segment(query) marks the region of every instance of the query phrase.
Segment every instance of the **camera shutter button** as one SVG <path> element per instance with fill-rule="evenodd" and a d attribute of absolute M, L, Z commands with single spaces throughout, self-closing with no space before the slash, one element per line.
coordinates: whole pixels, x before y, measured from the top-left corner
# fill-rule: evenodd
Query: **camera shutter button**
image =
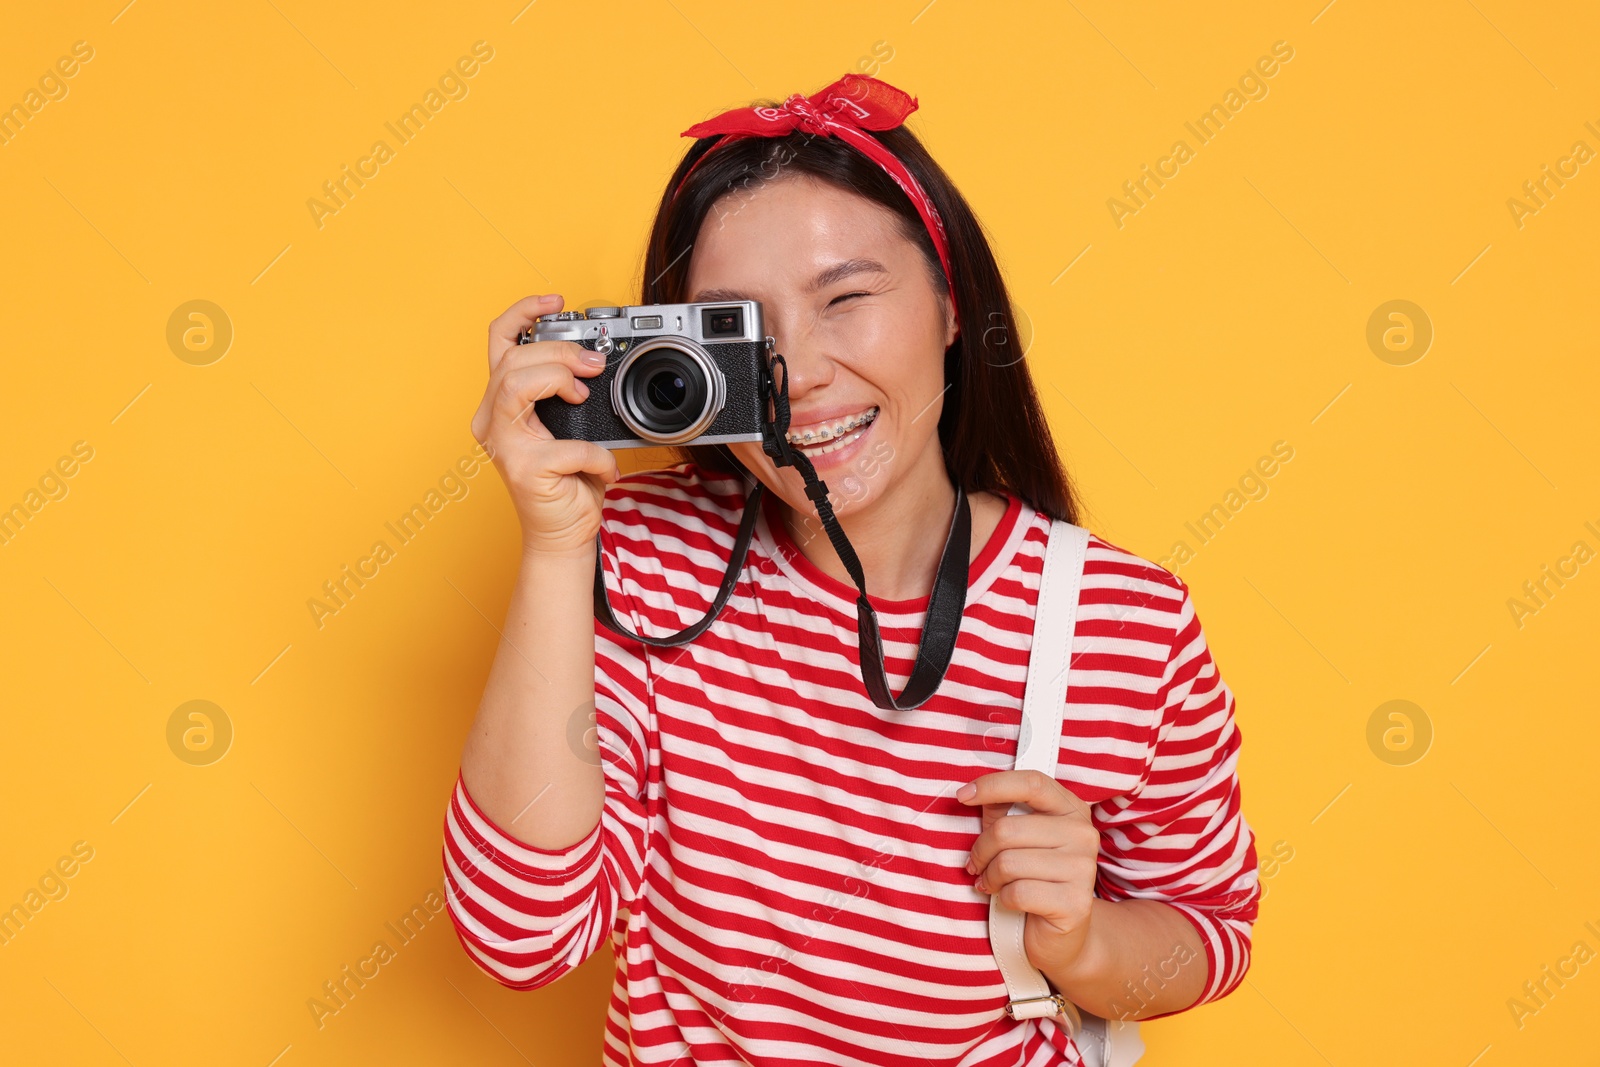
<path fill-rule="evenodd" d="M 609 336 L 607 328 L 603 324 L 600 328 L 600 335 L 596 342 L 594 350 L 604 356 L 609 357 L 615 349 L 615 344 Z"/>

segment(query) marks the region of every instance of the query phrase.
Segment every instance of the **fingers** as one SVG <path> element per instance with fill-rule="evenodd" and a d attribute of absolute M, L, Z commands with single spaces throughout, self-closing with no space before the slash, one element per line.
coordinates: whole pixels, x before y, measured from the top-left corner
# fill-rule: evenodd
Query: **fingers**
<path fill-rule="evenodd" d="M 970 806 L 982 805 L 982 829 L 986 829 L 1007 812 L 1013 803 L 1022 802 L 1034 812 L 1059 815 L 1078 814 L 1087 822 L 1090 817 L 1089 806 L 1052 777 L 1037 770 L 1005 770 L 981 775 L 957 791 L 957 799 Z"/>
<path fill-rule="evenodd" d="M 1054 879 L 1020 878 L 1007 882 L 989 894 L 1005 907 L 1039 917 L 1058 933 L 1076 932 L 1081 939 L 1086 932 L 1094 901 L 1092 886 L 1080 886 Z M 1030 959 L 1039 961 L 1045 967 L 1051 966 L 1030 944 L 1026 951 Z"/>
<path fill-rule="evenodd" d="M 1093 826 L 1080 819 L 1047 814 L 1013 814 L 1000 818 L 978 835 L 971 851 L 969 870 L 976 875 L 1006 851 L 1038 849 L 1061 850 L 1098 857 L 1099 833 Z"/>
<path fill-rule="evenodd" d="M 528 296 L 516 302 L 491 322 L 489 330 L 488 357 L 491 372 L 507 351 L 518 347 L 517 336 L 524 329 L 531 327 L 538 316 L 556 312 L 562 309 L 563 297 L 557 294 Z"/>
<path fill-rule="evenodd" d="M 552 440 L 546 448 L 546 470 L 551 474 L 560 475 L 584 473 L 595 475 L 608 484 L 622 477 L 614 453 L 596 443 L 579 440 Z"/>
<path fill-rule="evenodd" d="M 561 363 L 543 362 L 530 366 L 520 367 L 501 376 L 498 387 L 493 390 L 493 423 L 508 429 L 520 422 L 537 438 L 548 440 L 553 437 L 533 412 L 534 403 L 556 395 L 572 404 L 581 403 L 588 395 L 588 385 L 578 379 L 570 368 Z"/>
<path fill-rule="evenodd" d="M 483 397 L 471 421 L 472 434 L 488 452 L 509 491 L 522 526 L 524 550 L 561 551 L 591 545 L 600 523 L 607 486 L 622 477 L 614 454 L 589 440 L 558 440 L 535 412 L 540 401 L 550 401 L 549 414 L 558 400 L 566 405 L 583 404 L 591 395 L 587 378 L 604 372 L 606 359 L 567 339 L 518 344 L 518 337 L 540 317 L 560 310 L 563 300 L 557 295 L 527 297 L 513 305 L 490 324 L 488 348 L 490 370 Z"/>
<path fill-rule="evenodd" d="M 1059 893 L 1062 887 L 1086 887 L 1092 890 L 1096 869 L 1094 862 L 1057 849 L 1008 849 L 1000 854 L 978 873 L 973 887 L 991 895 L 999 895 L 1006 886 L 1023 881 L 1036 881 L 1055 884 Z"/>
<path fill-rule="evenodd" d="M 573 342 L 551 341 L 518 346 L 506 355 L 491 374 L 478 410 L 474 414 L 471 425 L 474 437 L 482 441 L 489 431 L 490 416 L 507 378 L 528 368 L 552 364 L 566 368 L 573 374 L 587 376 L 598 374 L 604 368 L 605 358 Z M 588 385 L 580 383 L 576 403 L 588 395 Z"/>
<path fill-rule="evenodd" d="M 576 373 L 593 376 L 605 368 L 606 357 L 573 341 L 556 341 L 552 340 L 514 346 L 491 373 L 490 378 L 491 383 L 509 373 L 521 368 L 548 363 L 557 363 L 568 367 Z"/>

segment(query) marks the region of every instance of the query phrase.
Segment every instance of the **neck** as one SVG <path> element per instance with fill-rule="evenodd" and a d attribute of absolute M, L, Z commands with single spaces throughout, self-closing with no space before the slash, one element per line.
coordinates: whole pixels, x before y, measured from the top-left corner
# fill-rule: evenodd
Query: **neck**
<path fill-rule="evenodd" d="M 880 497 L 870 494 L 860 507 L 852 506 L 837 518 L 861 564 L 869 593 L 877 599 L 904 600 L 927 596 L 931 590 L 955 508 L 955 490 L 945 470 L 941 455 L 935 450 L 932 464 L 922 464 L 917 476 L 898 478 Z M 792 540 L 818 569 L 850 587 L 855 584 L 815 515 L 809 516 L 810 524 L 788 505 L 782 506 L 783 518 Z M 981 550 L 978 523 L 974 515 L 971 557 Z"/>

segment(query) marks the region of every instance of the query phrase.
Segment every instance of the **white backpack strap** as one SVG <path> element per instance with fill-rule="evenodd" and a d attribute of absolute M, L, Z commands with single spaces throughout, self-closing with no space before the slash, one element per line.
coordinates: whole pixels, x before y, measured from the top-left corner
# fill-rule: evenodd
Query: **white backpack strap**
<path fill-rule="evenodd" d="M 1088 534 L 1083 528 L 1057 520 L 1052 525 L 1044 560 L 1026 681 L 1015 768 L 1056 775 L 1071 648 Z M 1082 1023 L 1075 1007 L 1052 991 L 1043 975 L 1027 957 L 1024 944 L 1025 913 L 1002 905 L 997 897 L 991 895 L 989 931 L 994 952 L 1010 996 L 1005 1010 L 1013 1020 L 1057 1016 L 1076 1034 Z M 1009 814 L 1025 814 L 1033 810 L 1019 801 L 1011 806 Z"/>
<path fill-rule="evenodd" d="M 1017 769 L 1035 769 L 1056 777 L 1073 638 L 1089 533 L 1081 527 L 1058 520 L 1053 521 L 1043 564 L 1018 740 Z M 1027 958 L 1024 942 L 1026 913 L 1006 907 L 991 895 L 989 925 L 991 943 L 1010 996 L 1005 1011 L 1013 1019 L 1053 1017 L 1073 1035 L 1090 1067 L 1127 1067 L 1145 1051 L 1134 1022 L 1109 1022 L 1079 1009 L 1050 988 L 1044 976 Z M 1020 802 L 1013 804 L 1009 814 L 1028 814 L 1032 809 Z"/>

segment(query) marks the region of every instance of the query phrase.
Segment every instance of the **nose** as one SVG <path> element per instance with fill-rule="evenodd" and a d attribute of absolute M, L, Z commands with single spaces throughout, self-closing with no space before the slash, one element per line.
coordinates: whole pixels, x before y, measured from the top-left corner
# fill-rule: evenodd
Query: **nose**
<path fill-rule="evenodd" d="M 788 391 L 791 402 L 797 401 L 813 390 L 824 387 L 832 381 L 837 367 L 820 338 L 810 331 L 794 328 L 785 323 L 773 322 L 772 327 L 777 352 L 784 357 L 788 378 Z"/>

